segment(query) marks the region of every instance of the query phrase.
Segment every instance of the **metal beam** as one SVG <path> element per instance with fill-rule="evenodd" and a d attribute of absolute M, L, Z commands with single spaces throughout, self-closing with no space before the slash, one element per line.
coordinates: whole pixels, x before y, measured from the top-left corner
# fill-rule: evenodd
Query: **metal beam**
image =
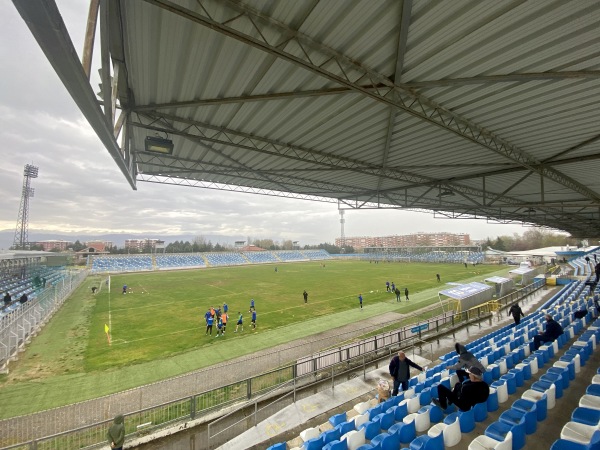
<path fill-rule="evenodd" d="M 54 1 L 46 0 L 33 2 L 28 0 L 13 0 L 14 5 L 25 22 L 52 66 L 76 104 L 103 144 L 133 189 L 136 190 L 136 182 L 124 159 L 120 148 L 113 134 L 113 125 L 109 124 L 99 106 L 95 95 L 73 45 L 59 11 Z"/>
<path fill-rule="evenodd" d="M 228 2 L 231 8 L 240 14 L 220 22 L 209 16 L 183 7 L 169 0 L 144 0 L 149 3 L 270 54 L 359 92 L 372 99 L 397 108 L 475 143 L 520 165 L 571 189 L 586 197 L 600 202 L 600 198 L 596 193 L 580 183 L 552 168 L 540 166 L 540 161 L 486 129 L 402 85 L 396 85 L 387 77 L 368 68 L 330 48 L 325 46 L 269 17 L 258 13 L 248 5 Z M 265 36 L 272 36 L 272 33 L 261 32 L 261 26 L 277 30 L 280 36 L 285 37 L 283 42 L 268 42 Z M 373 90 L 366 89 L 359 84 L 363 80 L 369 80 L 373 86 L 382 85 L 385 87 Z M 246 20 L 250 20 L 258 32 L 255 36 L 247 34 Z M 202 11 L 208 11 L 202 5 L 203 0 L 198 0 Z M 318 65 L 315 61 L 317 53 L 320 57 Z"/>
<path fill-rule="evenodd" d="M 524 82 L 543 80 L 541 81 L 561 81 L 567 79 L 596 79 L 600 78 L 600 71 L 572 71 L 568 72 L 554 72 L 526 73 L 486 76 L 479 76 L 466 78 L 431 80 L 418 82 L 411 82 L 403 84 L 407 88 L 419 88 L 481 84 Z"/>

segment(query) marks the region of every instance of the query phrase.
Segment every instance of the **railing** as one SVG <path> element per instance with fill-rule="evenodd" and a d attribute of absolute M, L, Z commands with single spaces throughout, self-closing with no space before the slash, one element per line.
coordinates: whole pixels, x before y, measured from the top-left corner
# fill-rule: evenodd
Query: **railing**
<path fill-rule="evenodd" d="M 10 360 L 18 351 L 49 319 L 62 305 L 67 297 L 75 290 L 87 276 L 87 270 L 81 271 L 69 271 L 66 276 L 59 280 L 53 285 L 47 287 L 38 294 L 35 298 L 20 306 L 12 313 L 2 318 L 0 322 L 0 368 L 4 368 Z"/>
<path fill-rule="evenodd" d="M 296 362 L 231 384 L 173 400 L 125 414 L 126 433 L 130 437 L 139 435 L 141 426 L 147 433 L 169 425 L 195 419 L 199 416 L 229 407 L 241 408 L 250 405 L 255 409 L 250 418 L 246 417 L 243 421 L 238 420 L 231 414 L 215 420 L 209 424 L 209 444 L 214 445 L 216 440 L 225 442 L 238 434 L 241 427 L 245 430 L 296 400 L 313 394 L 317 384 L 321 390 L 332 388 L 351 373 L 362 370 L 364 376 L 368 368 L 391 356 L 392 352 L 402 348 L 412 348 L 414 353 L 416 347 L 430 346 L 429 353 L 433 358 L 433 344 L 422 340 L 428 334 L 437 335 L 445 329 L 477 322 L 490 316 L 483 306 L 459 313 L 447 312 L 400 328 L 363 339 L 356 343 L 330 349 L 305 358 L 299 358 Z M 12 433 L 9 439 L 5 434 L 0 442 L 5 449 L 45 449 L 80 448 L 98 445 L 105 441 L 105 433 L 112 420 L 99 420 L 93 424 L 36 439 L 20 437 L 19 433 Z M 507 305 L 531 293 L 545 285 L 543 279 L 498 300 Z M 276 400 L 259 408 L 259 404 L 276 396 Z M 2 427 L 9 424 L 2 420 Z"/>

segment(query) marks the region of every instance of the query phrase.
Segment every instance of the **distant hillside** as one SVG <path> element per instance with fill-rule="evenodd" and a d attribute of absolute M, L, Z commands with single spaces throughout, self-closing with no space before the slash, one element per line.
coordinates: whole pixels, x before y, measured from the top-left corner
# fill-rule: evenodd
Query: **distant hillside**
<path fill-rule="evenodd" d="M 125 233 L 118 233 L 97 235 L 69 233 L 63 233 L 29 230 L 28 236 L 30 241 L 57 240 L 65 240 L 74 242 L 78 239 L 81 243 L 94 240 L 110 241 L 118 247 L 123 247 L 126 239 L 143 239 L 147 238 L 164 240 L 166 244 L 176 241 L 187 241 L 192 242 L 199 235 L 171 235 L 149 234 L 138 234 L 134 235 Z M 214 244 L 218 243 L 222 245 L 231 244 L 238 240 L 244 240 L 247 238 L 236 236 L 201 235 L 206 241 L 210 241 Z M 0 233 L 0 249 L 7 250 L 12 246 L 14 239 L 14 230 L 2 230 Z"/>

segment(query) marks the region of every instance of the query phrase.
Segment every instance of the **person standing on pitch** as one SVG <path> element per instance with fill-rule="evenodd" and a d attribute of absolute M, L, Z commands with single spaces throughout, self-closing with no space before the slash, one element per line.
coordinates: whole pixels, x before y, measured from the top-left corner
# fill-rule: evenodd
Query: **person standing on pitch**
<path fill-rule="evenodd" d="M 212 330 L 213 324 L 215 319 L 213 315 L 211 315 L 207 318 L 206 322 L 207 328 L 206 326 L 206 331 L 205 335 L 207 335 L 210 333 L 211 337 L 212 335 Z"/>
<path fill-rule="evenodd" d="M 257 314 L 255 309 L 254 308 L 251 312 L 252 314 L 251 319 L 251 323 L 254 330 L 256 329 L 256 322 Z"/>
<path fill-rule="evenodd" d="M 250 304 L 250 309 L 255 309 L 255 303 L 254 299 L 251 299 Z"/>
<path fill-rule="evenodd" d="M 405 295 L 406 301 L 409 301 L 409 291 L 407 287 L 406 287 L 404 291 Z"/>
<path fill-rule="evenodd" d="M 423 368 L 415 363 L 413 361 L 406 357 L 404 351 L 399 351 L 397 355 L 392 358 L 389 365 L 389 372 L 393 379 L 393 387 L 392 396 L 396 396 L 398 393 L 400 385 L 403 391 L 407 390 L 410 377 L 410 368 L 411 366 L 422 372 Z"/>
<path fill-rule="evenodd" d="M 398 287 L 396 287 L 394 292 L 396 296 L 397 302 L 400 302 L 400 297 L 401 293 Z"/>
<path fill-rule="evenodd" d="M 237 333 L 238 329 L 238 328 L 241 324 L 241 330 L 243 333 L 243 316 L 241 312 L 238 312 L 239 317 L 236 325 L 236 330 L 235 328 L 234 333 Z"/>
<path fill-rule="evenodd" d="M 441 279 L 440 274 L 436 274 L 437 281 L 440 282 L 441 282 Z"/>
<path fill-rule="evenodd" d="M 386 281 L 386 292 L 390 292 L 390 285 L 389 281 Z"/>
<path fill-rule="evenodd" d="M 303 293 L 304 303 L 307 303 L 308 295 L 307 291 L 305 289 Z"/>
<path fill-rule="evenodd" d="M 226 331 L 226 329 L 228 318 L 228 314 L 225 312 L 224 311 L 221 315 L 222 327 L 222 333 L 223 335 Z"/>
<path fill-rule="evenodd" d="M 364 308 L 363 307 L 363 299 L 362 294 L 359 294 L 358 299 L 359 299 L 360 309 Z"/>

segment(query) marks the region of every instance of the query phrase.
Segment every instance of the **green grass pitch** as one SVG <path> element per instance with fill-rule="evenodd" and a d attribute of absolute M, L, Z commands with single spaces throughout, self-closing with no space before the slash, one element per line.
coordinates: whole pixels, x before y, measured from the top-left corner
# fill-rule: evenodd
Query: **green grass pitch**
<path fill-rule="evenodd" d="M 90 275 L 12 366 L 9 375 L 0 375 L 0 417 L 8 417 L 93 398 L 173 376 L 336 327 L 389 311 L 410 313 L 437 302 L 437 290 L 445 287 L 444 283 L 468 280 L 482 280 L 489 274 L 508 270 L 497 265 L 429 264 L 382 263 L 372 264 L 367 261 L 327 260 L 323 268 L 321 262 L 284 263 L 276 265 L 260 265 L 111 275 L 109 296 L 106 275 Z M 225 337 L 205 336 L 204 314 L 209 307 L 229 304 L 230 317 Z M 411 302 L 396 303 L 394 295 L 385 292 L 385 281 L 394 282 L 401 288 L 404 301 L 404 287 L 409 288 Z M 256 301 L 257 330 L 251 330 L 249 309 L 251 297 Z M 244 315 L 244 332 L 234 333 L 238 310 Z M 359 314 L 358 294 L 364 297 L 364 313 Z M 109 323 L 110 310 L 111 346 L 103 327 Z M 306 289 L 309 294 L 308 305 L 304 304 L 302 293 Z M 91 286 L 102 286 L 96 296 L 91 293 Z M 124 283 L 129 287 L 127 295 L 121 294 Z M 436 272 L 441 275 L 442 283 L 436 282 Z M 22 402 L 35 396 L 37 402 Z"/>

